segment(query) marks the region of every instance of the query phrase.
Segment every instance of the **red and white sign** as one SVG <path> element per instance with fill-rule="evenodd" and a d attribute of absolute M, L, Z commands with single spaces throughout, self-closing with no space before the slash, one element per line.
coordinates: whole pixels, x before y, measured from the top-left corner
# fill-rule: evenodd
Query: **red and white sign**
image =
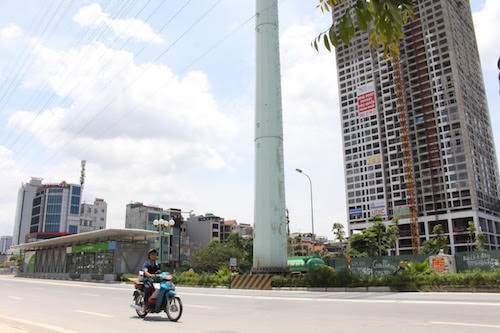
<path fill-rule="evenodd" d="M 366 117 L 377 113 L 375 89 L 373 82 L 363 85 L 358 87 L 357 92 L 358 110 L 360 117 Z"/>

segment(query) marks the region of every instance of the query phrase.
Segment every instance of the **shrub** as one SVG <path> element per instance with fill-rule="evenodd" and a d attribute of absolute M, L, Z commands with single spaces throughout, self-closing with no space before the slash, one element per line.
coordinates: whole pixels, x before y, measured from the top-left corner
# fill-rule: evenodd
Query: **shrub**
<path fill-rule="evenodd" d="M 301 275 L 286 275 L 288 276 L 280 275 L 274 275 L 272 278 L 271 283 L 272 287 L 304 287 L 308 286 L 305 276 Z"/>
<path fill-rule="evenodd" d="M 196 286 L 199 285 L 200 277 L 198 274 L 193 271 L 186 271 L 179 274 L 174 274 L 174 283 L 179 284 L 192 286 Z"/>
<path fill-rule="evenodd" d="M 131 283 L 133 283 L 128 279 L 131 278 L 137 278 L 137 274 L 128 273 L 125 273 L 117 275 L 117 279 L 120 281 Z"/>
<path fill-rule="evenodd" d="M 336 274 L 332 267 L 325 265 L 312 268 L 306 276 L 307 281 L 310 287 L 328 287 L 333 286 L 335 279 Z"/>

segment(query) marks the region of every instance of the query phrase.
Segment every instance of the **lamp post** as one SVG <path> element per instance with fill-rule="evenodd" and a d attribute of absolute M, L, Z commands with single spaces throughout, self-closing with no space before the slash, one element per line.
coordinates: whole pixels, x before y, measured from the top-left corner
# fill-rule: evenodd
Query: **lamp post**
<path fill-rule="evenodd" d="M 296 171 L 306 176 L 309 181 L 310 187 L 310 196 L 311 216 L 311 224 L 312 230 L 311 241 L 313 245 L 313 252 L 314 250 L 314 223 L 313 204 L 313 200 L 312 183 L 311 179 L 308 174 L 304 173 L 302 169 L 296 168 Z"/>
<path fill-rule="evenodd" d="M 155 219 L 152 224 L 159 229 L 160 243 L 160 250 L 159 248 L 160 254 L 160 269 L 163 270 L 163 228 L 167 227 L 168 229 L 169 227 L 169 232 L 166 234 L 169 236 L 171 235 L 171 230 L 175 223 L 175 222 L 172 218 L 168 221 L 164 220 L 160 218 L 159 220 Z M 168 253 L 168 257 L 170 257 L 170 237 L 169 237 L 168 248 L 169 249 Z"/>

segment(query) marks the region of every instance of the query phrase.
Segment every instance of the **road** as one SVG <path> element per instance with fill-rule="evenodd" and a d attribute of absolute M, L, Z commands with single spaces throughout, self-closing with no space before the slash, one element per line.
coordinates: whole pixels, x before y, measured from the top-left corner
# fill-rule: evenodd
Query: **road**
<path fill-rule="evenodd" d="M 337 332 L 351 333 L 366 332 L 431 333 L 500 332 L 500 294 L 474 293 L 398 293 L 376 292 L 332 292 L 276 290 L 269 291 L 179 287 L 177 291 L 181 294 L 184 305 L 184 313 L 179 322 L 170 322 L 165 315 L 149 315 L 144 319 L 138 318 L 131 306 L 133 286 L 124 284 L 110 284 L 0 277 L 0 332 L 19 333 L 34 332 L 38 333 L 131 332 L 204 332 L 208 333 L 285 332 Z"/>

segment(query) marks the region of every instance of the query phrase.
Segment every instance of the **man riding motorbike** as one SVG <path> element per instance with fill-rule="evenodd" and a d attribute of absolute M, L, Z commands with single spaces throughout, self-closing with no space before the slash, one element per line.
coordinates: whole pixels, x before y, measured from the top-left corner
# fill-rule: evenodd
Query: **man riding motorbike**
<path fill-rule="evenodd" d="M 151 290 L 153 286 L 153 282 L 156 275 L 157 274 L 161 273 L 160 264 L 157 258 L 158 253 L 156 249 L 153 249 L 148 252 L 148 260 L 144 264 L 142 269 L 144 274 L 144 299 L 143 312 L 147 311 L 148 305 L 148 300 L 151 295 Z"/>

